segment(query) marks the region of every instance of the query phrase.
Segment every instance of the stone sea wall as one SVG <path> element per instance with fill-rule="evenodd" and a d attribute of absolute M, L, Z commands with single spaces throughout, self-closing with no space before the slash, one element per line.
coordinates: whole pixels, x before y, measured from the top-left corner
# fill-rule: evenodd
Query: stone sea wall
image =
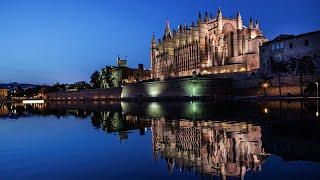
<path fill-rule="evenodd" d="M 264 92 L 259 85 L 263 81 L 255 76 L 245 76 L 240 78 L 194 78 L 196 79 L 187 78 L 164 81 L 151 82 L 147 82 L 127 85 L 121 88 L 100 89 L 92 90 L 86 90 L 75 92 L 66 92 L 50 93 L 46 95 L 46 100 L 56 100 L 60 101 L 69 100 L 75 101 L 96 100 L 120 100 L 148 98 L 153 99 L 170 99 L 180 98 L 184 99 L 201 97 L 204 98 L 210 97 L 211 98 L 224 98 L 244 96 L 264 96 Z M 293 95 L 300 96 L 300 77 L 298 76 L 285 76 L 281 78 L 282 86 L 282 96 Z M 273 87 L 267 88 L 267 96 L 279 96 L 279 85 L 278 78 L 274 77 L 271 81 Z M 309 83 L 313 83 L 318 80 L 320 80 L 320 74 L 314 75 L 303 75 L 303 87 L 306 88 Z"/>
<path fill-rule="evenodd" d="M 210 78 L 203 79 L 199 78 L 195 79 L 189 78 L 187 79 L 171 80 L 167 81 L 149 82 L 137 84 L 133 84 L 129 85 L 123 87 L 121 95 L 121 98 L 153 98 L 188 97 L 199 97 L 203 96 L 207 97 L 227 97 L 232 95 L 232 87 L 233 89 L 232 79 L 208 79 Z"/>
<path fill-rule="evenodd" d="M 47 100 L 64 101 L 77 101 L 96 100 L 101 100 L 116 99 L 120 99 L 121 91 L 123 89 L 119 88 L 110 88 L 108 89 L 99 89 L 89 90 L 85 90 L 74 92 L 64 92 L 50 93 L 46 94 L 46 98 Z"/>
<path fill-rule="evenodd" d="M 259 86 L 263 80 L 254 76 L 246 76 L 248 77 L 234 78 L 233 83 L 234 85 L 233 96 L 264 96 L 264 90 Z M 281 86 L 282 96 L 292 95 L 294 96 L 298 96 L 301 94 L 300 85 L 300 76 L 298 75 L 283 75 L 285 76 L 281 76 Z M 277 76 L 275 76 L 271 81 L 272 86 L 267 89 L 267 96 L 279 96 L 279 80 Z M 311 75 L 303 75 L 303 89 L 305 90 L 307 87 L 309 83 L 315 83 L 315 82 L 320 80 L 320 74 L 315 74 Z"/>
<path fill-rule="evenodd" d="M 68 92 L 50 93 L 46 95 L 46 100 L 72 100 L 76 101 L 77 100 L 81 101 L 88 100 L 126 99 L 152 98 L 156 99 L 165 98 L 174 98 L 217 97 L 232 97 L 232 92 L 233 86 L 232 79 L 220 79 L 198 78 L 194 79 L 190 78 L 183 78 L 185 79 L 163 81 L 151 82 L 147 82 L 127 85 L 122 88 L 99 89 L 95 90 L 84 90 L 76 92 Z"/>

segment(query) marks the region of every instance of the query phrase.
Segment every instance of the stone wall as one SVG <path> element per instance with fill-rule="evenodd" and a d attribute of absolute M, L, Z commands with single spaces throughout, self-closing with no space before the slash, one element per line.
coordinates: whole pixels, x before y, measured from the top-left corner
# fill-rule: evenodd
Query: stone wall
<path fill-rule="evenodd" d="M 88 90 L 84 90 L 76 92 L 64 92 L 50 93 L 46 94 L 46 99 L 49 100 L 56 100 L 60 101 L 69 100 L 77 100 L 81 101 L 90 100 L 99 100 L 116 99 L 120 99 L 121 92 L 121 88 L 110 88 L 108 89 L 102 89 Z"/>
<path fill-rule="evenodd" d="M 262 81 L 262 79 L 253 76 L 253 77 L 247 76 L 249 77 L 243 77 L 239 79 L 233 81 L 235 89 L 234 90 L 234 96 L 260 96 L 264 95 L 264 91 L 259 87 L 259 85 Z M 300 76 L 298 75 L 291 75 L 289 76 L 282 76 L 281 79 L 281 86 L 282 96 L 287 96 L 288 94 L 296 96 L 298 96 L 301 94 L 300 87 Z M 279 96 L 279 82 L 278 77 L 274 77 L 271 81 L 272 86 L 271 87 L 267 89 L 267 95 L 270 96 Z M 315 82 L 320 80 L 320 74 L 314 74 L 312 75 L 303 75 L 303 90 L 304 88 L 305 90 L 309 83 L 315 83 Z"/>
<path fill-rule="evenodd" d="M 120 99 L 145 98 L 176 98 L 199 97 L 230 97 L 232 94 L 232 79 L 221 79 L 199 78 L 194 79 L 190 78 L 183 78 L 185 79 L 163 81 L 151 82 L 147 82 L 127 85 L 122 88 L 99 89 L 97 90 L 86 90 L 75 92 L 68 92 L 50 93 L 45 96 L 49 100 L 78 100 L 82 101 L 87 100 L 97 100 Z"/>
<path fill-rule="evenodd" d="M 146 98 L 151 98 L 155 99 L 168 98 L 212 97 L 222 98 L 240 96 L 264 96 L 264 90 L 259 86 L 263 80 L 255 76 L 251 76 L 247 75 L 240 78 L 195 78 L 196 79 L 186 78 L 163 81 L 147 82 L 127 85 L 122 88 L 99 89 L 95 90 L 85 90 L 77 92 L 68 92 L 50 93 L 46 95 L 48 100 L 78 100 L 82 101 L 87 100 L 107 100 L 114 99 L 118 100 Z M 300 78 L 297 74 L 296 76 L 287 76 L 281 77 L 282 87 L 282 96 L 293 95 L 300 95 Z M 272 86 L 267 89 L 267 96 L 279 96 L 279 85 L 278 78 L 275 77 L 271 80 Z M 313 75 L 303 75 L 303 87 L 306 88 L 308 84 L 320 80 L 320 74 Z"/>
<path fill-rule="evenodd" d="M 150 82 L 138 84 L 133 84 L 124 86 L 122 91 L 121 98 L 129 98 L 148 97 L 155 98 L 192 97 L 208 96 L 215 97 L 227 97 L 232 95 L 232 79 L 219 79 L 199 78 L 195 79 L 189 78 L 182 79 L 165 81 Z"/>

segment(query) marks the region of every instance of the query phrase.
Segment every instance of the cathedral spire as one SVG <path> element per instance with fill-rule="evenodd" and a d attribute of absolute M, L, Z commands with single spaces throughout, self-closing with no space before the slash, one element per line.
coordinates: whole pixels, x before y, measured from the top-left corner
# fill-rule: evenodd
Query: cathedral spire
<path fill-rule="evenodd" d="M 167 37 L 171 38 L 172 36 L 171 30 L 170 27 L 170 23 L 168 19 L 167 19 L 166 23 L 165 34 L 166 39 Z"/>
<path fill-rule="evenodd" d="M 152 43 L 155 43 L 156 41 L 155 37 L 155 33 L 153 31 L 152 36 Z"/>
<path fill-rule="evenodd" d="M 250 16 L 249 25 L 249 29 L 253 29 L 253 21 L 251 17 Z"/>
<path fill-rule="evenodd" d="M 178 32 L 181 33 L 182 31 L 182 25 L 178 25 Z"/>
<path fill-rule="evenodd" d="M 199 10 L 198 17 L 198 23 L 201 22 L 202 18 L 201 13 Z"/>
<path fill-rule="evenodd" d="M 208 22 L 209 21 L 209 17 L 208 12 L 205 12 L 205 16 L 204 21 Z"/>
<path fill-rule="evenodd" d="M 257 19 L 255 22 L 255 24 L 254 28 L 259 29 L 259 23 Z"/>
<path fill-rule="evenodd" d="M 153 50 L 156 46 L 156 42 L 155 33 L 153 32 L 152 34 L 151 47 Z"/>
<path fill-rule="evenodd" d="M 220 6 L 218 9 L 218 14 L 217 12 L 218 19 L 222 19 L 222 12 Z"/>
<path fill-rule="evenodd" d="M 242 20 L 242 18 L 240 12 L 241 11 L 237 11 L 237 18 L 238 20 Z"/>
<path fill-rule="evenodd" d="M 217 18 L 217 22 L 218 32 L 221 33 L 223 28 L 223 24 L 222 19 L 223 21 L 222 14 L 220 6 L 218 9 Z"/>
<path fill-rule="evenodd" d="M 240 31 L 243 27 L 243 23 L 241 15 L 239 11 L 237 11 L 237 29 L 240 29 Z"/>

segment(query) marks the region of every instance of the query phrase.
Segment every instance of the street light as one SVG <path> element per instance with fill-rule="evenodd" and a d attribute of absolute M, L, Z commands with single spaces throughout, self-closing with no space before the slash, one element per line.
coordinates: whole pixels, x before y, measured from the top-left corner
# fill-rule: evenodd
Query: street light
<path fill-rule="evenodd" d="M 317 106 L 316 117 L 319 117 L 319 99 L 318 101 L 319 95 L 319 84 L 320 83 L 316 82 L 315 83 L 317 87 L 316 91 L 317 93 L 316 92 L 317 96 Z"/>
<path fill-rule="evenodd" d="M 265 83 L 262 84 L 264 91 L 264 96 L 266 97 L 267 96 L 267 92 L 266 92 L 269 85 L 266 81 Z"/>
<path fill-rule="evenodd" d="M 317 95 L 317 98 L 319 98 L 319 83 L 317 82 L 315 82 L 316 86 L 317 86 L 316 90 L 317 94 L 316 92 Z"/>

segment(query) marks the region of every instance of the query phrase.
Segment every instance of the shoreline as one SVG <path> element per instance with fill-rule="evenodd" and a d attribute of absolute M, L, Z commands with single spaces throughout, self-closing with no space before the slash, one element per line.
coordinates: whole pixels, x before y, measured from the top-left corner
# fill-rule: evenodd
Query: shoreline
<path fill-rule="evenodd" d="M 219 97 L 215 98 L 211 97 L 166 97 L 154 98 L 150 97 L 130 98 L 116 98 L 94 99 L 80 99 L 76 100 L 72 99 L 63 99 L 55 100 L 49 99 L 51 100 L 42 99 L 46 102 L 88 102 L 103 101 L 136 102 L 166 102 L 170 101 L 185 102 L 193 102 L 197 101 L 202 102 L 226 101 L 302 101 L 309 101 L 320 100 L 320 97 L 303 97 L 299 96 L 295 97 L 280 97 L 278 96 L 270 97 L 248 96 L 244 96 L 240 97 Z M 22 101 L 20 100 L 0 100 L 0 104 L 9 103 L 22 103 Z"/>
<path fill-rule="evenodd" d="M 130 98 L 111 98 L 101 99 L 81 100 L 74 100 L 70 99 L 62 100 L 64 99 L 56 100 L 44 100 L 47 102 L 60 102 L 58 101 L 65 102 L 63 101 L 70 102 L 84 102 L 105 101 L 113 101 L 134 102 L 143 102 L 141 101 L 150 102 L 159 102 L 166 101 L 164 102 L 172 101 L 176 101 L 180 102 L 191 101 L 210 102 L 215 101 L 296 101 L 301 100 L 306 101 L 311 100 L 320 100 L 320 97 L 269 97 L 245 96 L 247 97 L 220 97 L 216 98 L 208 97 L 168 97 L 154 98 L 150 97 Z"/>

